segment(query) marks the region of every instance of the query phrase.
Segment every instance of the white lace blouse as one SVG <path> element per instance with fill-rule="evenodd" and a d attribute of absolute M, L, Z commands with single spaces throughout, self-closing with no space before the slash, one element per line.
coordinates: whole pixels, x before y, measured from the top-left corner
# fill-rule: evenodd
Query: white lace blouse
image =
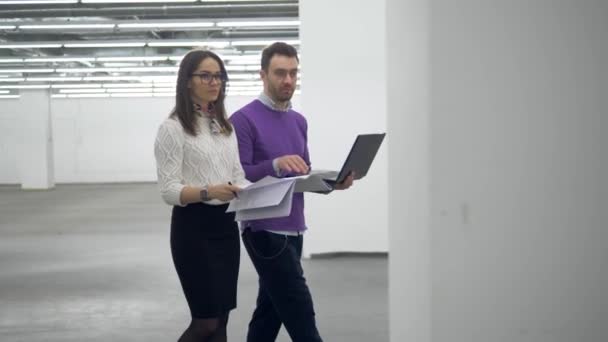
<path fill-rule="evenodd" d="M 182 189 L 186 186 L 202 187 L 208 185 L 226 184 L 230 181 L 233 185 L 242 186 L 250 183 L 246 180 L 239 158 L 237 139 L 234 132 L 228 136 L 212 131 L 210 118 L 204 116 L 200 116 L 197 123 L 199 130 L 198 136 L 192 136 L 186 133 L 178 119 L 168 118 L 161 124 L 155 142 L 154 149 L 157 167 L 158 182 L 162 198 L 169 205 L 186 206 L 180 202 L 180 196 Z M 205 203 L 216 205 L 226 203 L 216 199 L 214 199 Z"/>

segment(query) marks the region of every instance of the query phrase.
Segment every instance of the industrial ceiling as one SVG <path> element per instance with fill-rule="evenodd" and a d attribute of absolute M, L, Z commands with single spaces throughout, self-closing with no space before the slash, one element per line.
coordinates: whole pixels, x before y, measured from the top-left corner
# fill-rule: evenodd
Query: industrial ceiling
<path fill-rule="evenodd" d="M 258 74 L 260 50 L 274 41 L 284 41 L 299 47 L 298 1 L 284 0 L 249 1 L 185 0 L 162 1 L 146 0 L 40 0 L 0 1 L 0 98 L 16 98 L 23 89 L 50 89 L 52 98 L 93 97 L 125 97 L 174 96 L 177 68 L 183 55 L 193 48 L 208 48 L 220 54 L 226 63 L 230 78 L 228 94 L 258 94 L 261 88 Z"/>

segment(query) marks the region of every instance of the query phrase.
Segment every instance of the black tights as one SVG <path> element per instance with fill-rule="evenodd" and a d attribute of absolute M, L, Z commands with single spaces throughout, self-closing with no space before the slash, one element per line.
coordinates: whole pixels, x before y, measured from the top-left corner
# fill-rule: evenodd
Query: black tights
<path fill-rule="evenodd" d="M 226 328 L 228 320 L 228 312 L 226 314 L 217 318 L 211 318 L 201 319 L 193 318 L 189 326 L 178 340 L 178 342 L 227 342 L 227 333 Z"/>

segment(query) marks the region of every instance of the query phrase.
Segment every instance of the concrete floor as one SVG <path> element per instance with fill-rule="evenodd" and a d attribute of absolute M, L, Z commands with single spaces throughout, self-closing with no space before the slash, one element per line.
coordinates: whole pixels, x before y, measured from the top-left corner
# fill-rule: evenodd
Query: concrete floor
<path fill-rule="evenodd" d="M 0 342 L 28 341 L 91 341 L 175 341 L 189 321 L 189 312 L 171 261 L 168 238 L 170 208 L 161 202 L 155 184 L 113 184 L 109 185 L 62 185 L 51 191 L 21 191 L 18 187 L 0 186 Z M 314 297 L 319 329 L 326 342 L 388 341 L 387 284 L 387 259 L 383 257 L 350 256 L 304 260 L 304 268 Z M 257 281 L 255 272 L 243 249 L 239 286 L 238 308 L 232 312 L 229 327 L 229 341 L 245 341 L 246 327 L 254 305 Z M 283 329 L 277 341 L 290 341 Z"/>

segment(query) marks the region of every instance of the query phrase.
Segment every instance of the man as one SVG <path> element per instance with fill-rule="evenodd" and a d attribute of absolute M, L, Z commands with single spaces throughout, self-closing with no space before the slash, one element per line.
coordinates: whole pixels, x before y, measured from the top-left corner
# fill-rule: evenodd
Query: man
<path fill-rule="evenodd" d="M 249 324 L 247 342 L 271 342 L 275 339 L 283 323 L 293 342 L 322 342 L 317 329 L 312 298 L 304 276 L 301 261 L 303 233 L 306 229 L 304 214 L 304 197 L 302 193 L 294 193 L 291 214 L 286 217 L 242 222 L 243 242 L 259 276 L 259 288 L 255 311 Z M 296 88 L 299 62 L 296 49 L 288 44 L 277 42 L 263 50 L 260 73 L 264 86 L 264 91 L 259 97 L 236 112 L 231 117 L 237 136 L 241 163 L 248 179 L 254 182 L 268 175 L 281 177 L 308 173 L 311 165 L 307 145 L 307 121 L 302 115 L 291 109 L 291 98 Z M 350 176 L 342 183 L 337 185 L 335 189 L 346 189 L 352 185 L 354 177 Z"/>

